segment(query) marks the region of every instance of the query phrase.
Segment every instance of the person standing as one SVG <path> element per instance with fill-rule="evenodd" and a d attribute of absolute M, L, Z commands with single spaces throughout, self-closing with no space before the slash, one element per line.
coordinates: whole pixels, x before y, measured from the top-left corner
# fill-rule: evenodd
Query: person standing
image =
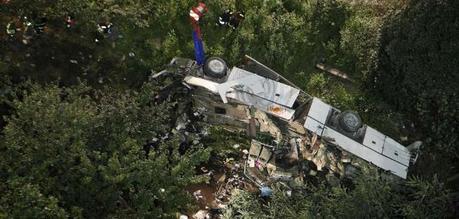
<path fill-rule="evenodd" d="M 15 22 L 9 22 L 6 27 L 6 32 L 10 37 L 14 37 L 14 36 L 16 33 L 16 27 L 14 23 Z"/>
<path fill-rule="evenodd" d="M 44 32 L 46 27 L 47 19 L 46 17 L 42 17 L 38 19 L 37 19 L 33 26 L 34 29 L 37 34 L 40 34 Z"/>
<path fill-rule="evenodd" d="M 69 29 L 73 27 L 75 24 L 76 23 L 73 17 L 74 16 L 68 15 L 65 20 L 66 27 Z"/>
<path fill-rule="evenodd" d="M 228 24 L 233 13 L 228 9 L 226 9 L 218 18 L 217 25 L 220 26 L 224 26 L 228 25 Z"/>
<path fill-rule="evenodd" d="M 33 37 L 35 33 L 32 22 L 29 21 L 28 17 L 24 16 L 26 17 L 23 17 L 23 28 L 22 41 L 25 45 L 29 44 Z"/>
<path fill-rule="evenodd" d="M 98 26 L 98 30 L 100 33 L 107 34 L 111 34 L 112 32 L 113 24 L 110 22 L 102 22 L 104 23 L 99 23 Z"/>
<path fill-rule="evenodd" d="M 199 2 L 197 7 L 192 7 L 189 13 L 190 21 L 191 24 L 193 28 L 193 30 L 192 34 L 195 51 L 195 55 L 196 59 L 198 65 L 203 65 L 205 60 L 205 54 L 202 39 L 200 24 L 200 21 L 204 15 L 208 10 L 206 4 L 202 2 Z"/>
<path fill-rule="evenodd" d="M 200 2 L 199 1 L 198 6 L 194 7 L 190 10 L 189 15 L 191 19 L 192 23 L 199 23 L 199 22 L 207 11 L 209 10 L 204 2 Z"/>
<path fill-rule="evenodd" d="M 244 14 L 245 13 L 237 11 L 239 12 L 232 13 L 229 20 L 228 25 L 234 29 L 238 28 L 238 27 L 240 24 L 245 18 Z"/>

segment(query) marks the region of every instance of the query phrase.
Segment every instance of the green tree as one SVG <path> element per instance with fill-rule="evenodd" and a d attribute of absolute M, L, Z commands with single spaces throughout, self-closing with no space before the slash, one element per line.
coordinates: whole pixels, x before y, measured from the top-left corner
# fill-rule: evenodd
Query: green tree
<path fill-rule="evenodd" d="M 423 135 L 425 144 L 423 148 L 424 154 L 420 162 L 420 170 L 431 175 L 438 172 L 443 180 L 447 175 L 458 171 L 450 168 L 451 163 L 457 164 L 459 153 L 457 127 L 459 127 L 459 102 L 457 90 L 458 75 L 457 66 L 453 63 L 458 63 L 459 52 L 458 41 L 459 28 L 457 20 L 459 9 L 459 2 L 450 0 L 436 1 L 412 1 L 403 12 L 391 17 L 386 23 L 383 29 L 381 39 L 381 46 L 378 53 L 378 63 L 367 84 L 377 95 L 383 97 L 398 111 L 405 113 L 415 122 L 414 128 Z"/>
<path fill-rule="evenodd" d="M 21 180 L 16 179 L 0 185 L 0 193 L 3 195 L 0 199 L 0 217 L 5 218 L 44 218 L 67 218 L 69 215 L 64 209 L 60 207 L 58 201 L 55 197 L 43 195 L 40 191 L 39 187 L 33 184 L 30 184 L 26 182 L 21 182 Z"/>
<path fill-rule="evenodd" d="M 266 201 L 262 200 L 254 194 L 238 191 L 232 198 L 225 212 L 225 218 L 250 218 L 254 217 L 261 218 L 396 218 L 400 217 L 407 218 L 447 218 L 452 216 L 451 207 L 451 199 L 449 191 L 438 181 L 431 182 L 418 178 L 409 179 L 406 183 L 395 183 L 380 176 L 375 170 L 365 169 L 355 180 L 352 188 L 342 186 L 334 187 L 324 184 L 318 186 L 306 185 L 299 189 L 295 190 L 288 196 L 286 187 L 279 184 L 273 185 L 274 193 L 270 200 Z"/>
<path fill-rule="evenodd" d="M 83 85 L 69 88 L 59 88 L 55 85 L 45 86 L 33 85 L 21 98 L 14 101 L 14 114 L 8 117 L 0 150 L 5 157 L 0 162 L 1 178 L 2 182 L 21 182 L 11 184 L 16 191 L 24 187 L 28 189 L 22 202 L 39 210 L 44 206 L 60 206 L 51 213 L 58 215 L 80 216 L 93 218 L 110 216 L 143 217 L 170 217 L 187 206 L 189 199 L 183 188 L 190 183 L 200 181 L 195 176 L 194 167 L 207 160 L 210 152 L 201 146 L 193 146 L 183 156 L 178 153 L 178 140 L 174 138 L 159 145 L 156 149 L 144 150 L 144 145 L 159 133 L 168 132 L 169 114 L 174 112 L 167 103 L 156 105 L 150 101 L 153 99 L 152 85 L 145 85 L 141 92 L 115 92 L 109 89 L 97 91 Z M 21 205 L 6 205 L 2 211 L 8 216 L 12 216 L 21 210 Z M 2 189 L 2 202 L 7 203 L 14 203 L 15 196 L 7 189 Z M 36 199 L 41 202 L 32 201 Z"/>
<path fill-rule="evenodd" d="M 419 177 L 414 177 L 409 180 L 406 184 L 406 188 L 409 192 L 405 202 L 401 204 L 400 212 L 404 217 L 409 218 L 442 218 L 453 217 L 450 210 L 454 207 L 451 202 L 454 196 L 452 194 L 447 188 L 446 190 L 446 185 L 440 182 L 437 176 L 433 176 L 433 180 L 426 180 Z"/>

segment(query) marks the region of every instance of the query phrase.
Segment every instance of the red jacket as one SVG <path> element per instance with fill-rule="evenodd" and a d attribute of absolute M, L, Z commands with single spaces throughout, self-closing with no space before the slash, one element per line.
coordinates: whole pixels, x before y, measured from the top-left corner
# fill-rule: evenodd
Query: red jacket
<path fill-rule="evenodd" d="M 199 22 L 199 21 L 204 15 L 208 10 L 206 5 L 205 4 L 205 3 L 200 2 L 197 7 L 192 7 L 191 11 L 190 9 L 190 14 L 189 14 L 191 19 L 195 22 Z"/>

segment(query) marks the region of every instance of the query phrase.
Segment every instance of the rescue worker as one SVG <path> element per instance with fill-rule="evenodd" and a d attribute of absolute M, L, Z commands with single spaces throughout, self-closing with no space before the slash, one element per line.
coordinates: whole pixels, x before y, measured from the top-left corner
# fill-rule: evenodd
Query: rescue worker
<path fill-rule="evenodd" d="M 203 65 L 205 61 L 205 54 L 202 41 L 201 31 L 199 23 L 202 18 L 204 15 L 208 10 L 204 2 L 199 2 L 197 7 L 192 7 L 189 13 L 190 21 L 191 24 L 193 28 L 193 39 L 195 51 L 196 60 L 198 65 Z"/>
<path fill-rule="evenodd" d="M 73 17 L 74 16 L 68 15 L 66 18 L 65 22 L 66 26 L 69 30 L 71 28 L 75 25 L 75 21 Z"/>
<path fill-rule="evenodd" d="M 199 1 L 198 6 L 194 7 L 190 10 L 189 15 L 193 23 L 198 23 L 200 20 L 208 10 L 206 4 L 202 2 L 200 2 Z"/>
<path fill-rule="evenodd" d="M 24 28 L 22 38 L 23 38 L 22 43 L 28 45 L 31 40 L 33 37 L 35 33 L 32 23 L 28 20 L 28 17 L 24 16 L 26 17 L 23 17 L 24 22 L 23 23 Z"/>
<path fill-rule="evenodd" d="M 23 24 L 24 28 L 26 28 L 32 26 L 32 22 L 30 22 L 28 17 L 26 16 L 25 16 L 21 19 L 23 20 Z"/>
<path fill-rule="evenodd" d="M 218 26 L 224 26 L 228 25 L 228 21 L 229 22 L 231 17 L 233 13 L 228 10 L 228 9 L 224 11 L 219 17 L 217 23 Z"/>
<path fill-rule="evenodd" d="M 112 32 L 113 24 L 111 23 L 99 23 L 98 26 L 98 31 L 101 33 L 107 34 L 111 34 Z"/>
<path fill-rule="evenodd" d="M 234 29 L 238 28 L 238 27 L 240 24 L 245 18 L 244 13 L 242 12 L 234 12 L 236 13 L 232 13 L 229 20 L 228 25 Z"/>
<path fill-rule="evenodd" d="M 37 34 L 39 34 L 43 33 L 46 27 L 47 18 L 43 17 L 39 19 L 38 19 L 36 23 L 33 26 L 34 29 Z"/>
<path fill-rule="evenodd" d="M 14 23 L 13 22 L 9 22 L 6 27 L 6 31 L 7 33 L 10 37 L 14 37 L 14 36 L 16 33 L 16 27 Z"/>
<path fill-rule="evenodd" d="M 113 30 L 114 26 L 113 23 L 107 22 L 102 22 L 97 25 L 98 27 L 98 31 L 97 35 L 95 39 L 96 44 L 97 43 L 101 40 L 105 38 L 109 38 L 112 39 L 113 37 Z"/>

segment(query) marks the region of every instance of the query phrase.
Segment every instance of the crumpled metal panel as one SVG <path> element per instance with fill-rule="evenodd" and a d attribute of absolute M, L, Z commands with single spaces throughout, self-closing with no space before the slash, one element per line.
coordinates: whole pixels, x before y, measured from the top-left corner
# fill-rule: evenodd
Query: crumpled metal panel
<path fill-rule="evenodd" d="M 240 102 L 245 105 L 252 106 L 265 112 L 287 120 L 289 120 L 294 116 L 295 110 L 286 107 L 267 100 L 255 95 L 249 93 L 241 92 L 236 92 L 232 91 L 228 93 L 225 91 L 223 94 L 226 100 L 226 97 L 234 99 Z M 184 82 L 190 85 L 197 86 L 205 88 L 214 93 L 220 93 L 222 88 L 221 84 L 208 80 L 197 77 L 192 76 L 188 76 L 184 78 Z"/>
<path fill-rule="evenodd" d="M 208 80 L 192 76 L 186 76 L 184 80 L 187 84 L 195 86 L 199 86 L 205 88 L 214 93 L 217 93 L 218 91 L 217 89 L 218 83 Z"/>
<path fill-rule="evenodd" d="M 299 94 L 300 90 L 285 84 L 269 79 L 247 71 L 236 67 L 233 67 L 229 76 L 226 83 L 236 84 L 238 85 L 232 86 L 235 92 L 240 92 L 239 96 L 240 95 L 244 95 L 244 93 L 251 94 L 262 98 L 280 105 L 286 106 L 291 108 L 296 100 Z"/>
<path fill-rule="evenodd" d="M 248 93 L 238 92 L 232 92 L 226 94 L 226 97 L 231 98 L 237 100 L 246 105 L 252 106 L 267 113 L 271 114 L 286 120 L 290 120 L 293 116 L 295 112 L 295 110 L 285 107 L 262 98 Z"/>
<path fill-rule="evenodd" d="M 387 170 L 396 175 L 404 179 L 406 179 L 408 171 L 408 166 L 401 163 L 371 149 L 353 140 L 330 128 L 326 127 L 324 130 L 322 137 L 326 137 L 328 139 L 332 139 L 332 143 L 357 156 L 385 170 Z"/>

